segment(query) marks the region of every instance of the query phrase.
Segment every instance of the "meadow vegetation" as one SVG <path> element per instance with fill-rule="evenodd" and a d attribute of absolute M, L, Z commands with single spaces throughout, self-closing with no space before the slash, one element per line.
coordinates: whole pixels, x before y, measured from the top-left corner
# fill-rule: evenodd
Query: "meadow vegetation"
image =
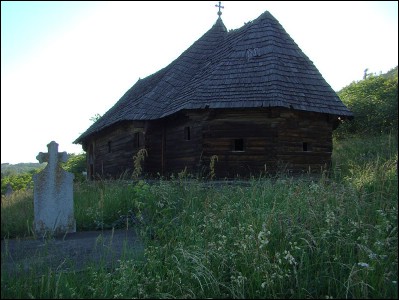
<path fill-rule="evenodd" d="M 88 264 L 84 271 L 49 269 L 47 273 L 38 276 L 28 272 L 22 275 L 1 274 L 1 298 L 311 298 L 318 299 L 359 298 L 398 299 L 398 170 L 397 101 L 397 67 L 392 73 L 396 81 L 396 94 L 391 90 L 395 83 L 370 76 L 358 84 L 352 84 L 342 91 L 341 97 L 360 120 L 356 123 L 343 123 L 335 133 L 331 169 L 317 177 L 305 175 L 295 178 L 284 173 L 255 178 L 235 184 L 192 177 L 182 171 L 174 177 L 150 183 L 140 179 L 140 161 L 145 158 L 145 152 L 136 157 L 137 166 L 134 180 L 128 181 L 74 182 L 75 217 L 78 231 L 120 228 L 135 228 L 145 245 L 143 258 L 139 259 L 128 253 L 111 269 L 104 264 Z M 10 196 L 2 196 L 1 211 L 1 239 L 33 237 L 33 197 L 32 190 L 18 190 Z M 213 179 L 218 157 L 214 157 L 208 179 Z M 371 115 L 380 108 L 379 117 L 373 120 Z M 367 101 L 360 97 L 365 93 L 369 96 Z M 376 93 L 376 88 L 387 92 Z"/>
<path fill-rule="evenodd" d="M 89 266 L 82 272 L 58 272 L 52 270 L 38 278 L 29 274 L 22 276 L 2 275 L 2 297 L 21 298 L 201 298 L 397 298 L 398 237 L 397 228 L 398 205 L 397 160 L 397 138 L 393 135 L 382 135 L 374 137 L 334 140 L 333 166 L 331 172 L 317 179 L 310 177 L 292 178 L 282 174 L 267 178 L 253 178 L 244 184 L 211 183 L 189 178 L 183 173 L 170 180 L 160 179 L 157 183 L 149 184 L 144 181 L 102 181 L 75 184 L 75 215 L 78 231 L 85 230 L 134 227 L 145 243 L 144 260 L 132 259 L 128 255 L 113 269 L 100 266 Z M 33 195 L 25 190 L 2 199 L 1 232 L 3 238 L 32 236 L 33 206 Z"/>

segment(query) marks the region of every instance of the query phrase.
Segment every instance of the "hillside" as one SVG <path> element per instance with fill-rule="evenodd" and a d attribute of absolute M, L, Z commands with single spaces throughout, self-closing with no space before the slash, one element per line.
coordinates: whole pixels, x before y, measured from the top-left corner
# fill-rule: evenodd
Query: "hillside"
<path fill-rule="evenodd" d="M 6 175 L 15 174 L 20 174 L 27 173 L 30 171 L 42 168 L 47 164 L 43 163 L 44 164 L 36 163 L 20 163 L 16 164 L 2 163 L 1 166 L 1 172 L 2 176 Z"/>

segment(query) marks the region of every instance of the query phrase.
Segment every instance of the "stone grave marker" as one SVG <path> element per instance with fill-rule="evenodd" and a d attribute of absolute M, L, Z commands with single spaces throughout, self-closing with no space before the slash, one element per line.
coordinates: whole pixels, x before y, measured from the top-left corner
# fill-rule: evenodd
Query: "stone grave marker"
<path fill-rule="evenodd" d="M 36 157 L 40 163 L 47 162 L 47 166 L 40 172 L 33 176 L 34 186 L 34 226 L 36 234 L 41 237 L 48 235 L 61 235 L 67 233 L 76 232 L 76 222 L 74 216 L 73 189 L 73 183 L 74 175 L 62 169 L 59 163 L 67 161 L 68 157 L 67 152 L 58 153 L 58 144 L 53 141 L 47 145 L 48 149 L 48 153 L 40 152 Z"/>

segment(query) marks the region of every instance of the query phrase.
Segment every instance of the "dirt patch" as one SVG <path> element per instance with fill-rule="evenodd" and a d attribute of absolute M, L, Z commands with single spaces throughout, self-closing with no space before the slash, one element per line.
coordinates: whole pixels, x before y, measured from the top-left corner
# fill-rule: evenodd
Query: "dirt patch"
<path fill-rule="evenodd" d="M 40 274 L 47 272 L 50 268 L 54 271 L 67 270 L 80 271 L 89 266 L 100 266 L 105 264 L 108 267 L 115 263 L 123 257 L 135 258 L 139 259 L 143 256 L 144 248 L 143 244 L 138 237 L 134 229 L 117 229 L 119 230 L 76 232 L 78 233 L 69 233 L 64 236 L 50 239 L 7 239 L 1 241 L 1 272 L 12 274 L 23 272 L 34 272 Z"/>

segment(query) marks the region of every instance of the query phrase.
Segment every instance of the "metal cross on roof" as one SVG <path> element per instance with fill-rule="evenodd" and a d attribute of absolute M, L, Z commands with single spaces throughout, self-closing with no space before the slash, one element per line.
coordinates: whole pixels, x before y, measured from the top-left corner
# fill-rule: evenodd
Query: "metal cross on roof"
<path fill-rule="evenodd" d="M 224 8 L 224 6 L 221 6 L 221 2 L 219 0 L 219 4 L 214 6 L 219 8 L 219 9 L 218 13 L 217 13 L 219 17 L 222 15 L 221 8 Z"/>

